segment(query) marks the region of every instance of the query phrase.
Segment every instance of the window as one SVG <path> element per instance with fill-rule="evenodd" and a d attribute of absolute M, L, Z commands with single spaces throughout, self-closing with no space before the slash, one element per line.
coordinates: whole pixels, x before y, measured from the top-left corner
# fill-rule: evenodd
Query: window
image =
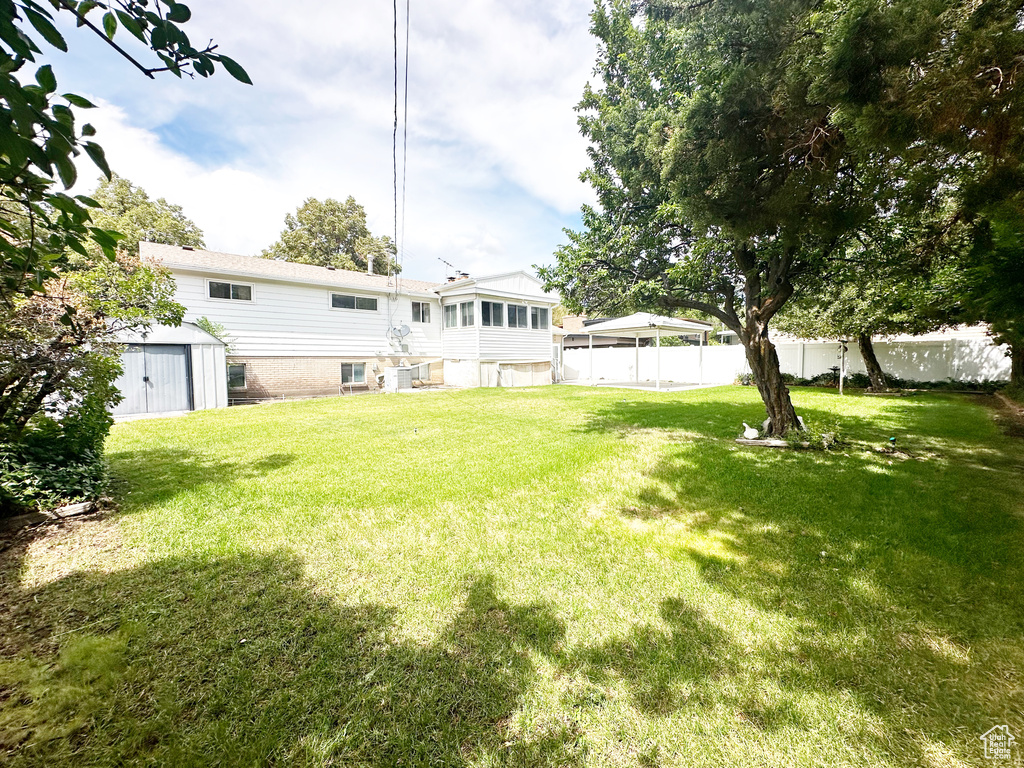
<path fill-rule="evenodd" d="M 341 376 L 342 384 L 365 384 L 365 363 L 341 363 Z"/>
<path fill-rule="evenodd" d="M 248 284 L 236 284 L 227 282 L 213 281 L 208 281 L 208 293 L 210 298 L 226 300 L 252 301 L 252 286 Z"/>
<path fill-rule="evenodd" d="M 524 305 L 517 305 L 509 304 L 507 307 L 508 323 L 508 327 L 513 328 L 527 328 L 527 307 Z"/>
<path fill-rule="evenodd" d="M 423 302 L 414 302 L 412 304 L 412 318 L 413 322 L 426 323 L 430 323 L 430 304 Z"/>
<path fill-rule="evenodd" d="M 547 308 L 537 307 L 532 307 L 531 311 L 532 329 L 543 329 L 545 330 L 549 328 L 549 311 Z"/>
<path fill-rule="evenodd" d="M 481 301 L 481 325 L 486 326 L 501 327 L 503 324 L 502 318 L 503 304 L 497 302 Z"/>
<path fill-rule="evenodd" d="M 458 305 L 454 304 L 444 305 L 443 311 L 444 313 L 444 328 L 454 328 L 458 326 Z"/>
<path fill-rule="evenodd" d="M 464 327 L 469 326 L 473 326 L 475 322 L 474 313 L 474 302 L 470 301 L 471 302 L 463 302 L 459 305 L 461 314 L 461 325 Z"/>
<path fill-rule="evenodd" d="M 245 364 L 228 364 L 228 389 L 246 389 Z"/>
<path fill-rule="evenodd" d="M 377 298 L 331 293 L 331 307 L 338 309 L 351 309 L 373 311 L 378 310 L 378 302 Z"/>

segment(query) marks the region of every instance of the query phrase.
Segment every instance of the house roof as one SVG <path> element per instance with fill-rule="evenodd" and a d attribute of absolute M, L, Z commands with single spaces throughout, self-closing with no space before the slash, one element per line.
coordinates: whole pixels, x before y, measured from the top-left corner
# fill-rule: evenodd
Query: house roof
<path fill-rule="evenodd" d="M 656 336 L 660 331 L 676 335 L 688 332 L 702 332 L 713 328 L 711 323 L 701 321 L 673 318 L 641 312 L 626 317 L 613 319 L 584 326 L 580 332 L 591 335 L 614 336 L 625 336 L 637 338 L 646 338 Z"/>
<path fill-rule="evenodd" d="M 314 284 L 336 287 L 385 291 L 393 290 L 397 287 L 404 292 L 433 293 L 441 284 L 403 278 L 399 276 L 371 275 L 363 272 L 346 270 L 332 270 L 318 266 L 197 249 L 189 250 L 176 246 L 144 242 L 139 244 L 141 258 L 172 268 L 178 268 L 212 274 L 238 276 Z"/>

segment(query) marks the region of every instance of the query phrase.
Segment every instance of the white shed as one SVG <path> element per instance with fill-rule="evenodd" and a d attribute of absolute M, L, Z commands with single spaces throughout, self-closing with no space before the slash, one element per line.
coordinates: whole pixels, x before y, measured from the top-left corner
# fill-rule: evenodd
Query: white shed
<path fill-rule="evenodd" d="M 113 409 L 113 416 L 171 413 L 228 406 L 226 352 L 225 343 L 193 324 L 186 322 L 178 327 L 156 326 L 146 333 L 126 335 L 122 340 L 126 346 L 122 355 L 123 372 L 115 383 L 125 399 Z"/>

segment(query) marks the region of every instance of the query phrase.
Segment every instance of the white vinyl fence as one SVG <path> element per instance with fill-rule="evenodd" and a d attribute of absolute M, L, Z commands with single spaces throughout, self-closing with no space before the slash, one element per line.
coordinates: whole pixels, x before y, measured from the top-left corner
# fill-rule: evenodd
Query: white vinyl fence
<path fill-rule="evenodd" d="M 657 347 L 631 348 L 568 349 L 564 353 L 564 380 L 590 380 L 616 382 L 663 380 L 682 383 L 727 384 L 749 371 L 741 345 L 702 347 L 662 347 L 660 351 L 660 377 Z M 968 381 L 1007 380 L 1010 373 L 1010 360 L 1004 347 L 1000 347 L 983 338 L 922 341 L 874 342 L 876 354 L 884 371 L 903 379 L 922 381 L 941 381 L 949 379 Z M 839 344 L 834 342 L 793 342 L 776 344 L 782 371 L 803 378 L 812 378 L 840 364 Z M 866 369 L 856 344 L 849 343 L 847 355 L 847 373 L 865 373 Z"/>

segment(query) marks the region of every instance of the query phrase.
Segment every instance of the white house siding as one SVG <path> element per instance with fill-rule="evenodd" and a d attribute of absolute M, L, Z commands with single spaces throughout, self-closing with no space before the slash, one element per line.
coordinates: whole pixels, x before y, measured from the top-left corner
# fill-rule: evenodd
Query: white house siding
<path fill-rule="evenodd" d="M 479 304 L 474 308 L 476 325 L 467 327 L 447 328 L 443 330 L 443 347 L 442 351 L 444 359 L 479 359 Z"/>
<path fill-rule="evenodd" d="M 239 277 L 213 279 L 253 285 L 253 302 L 209 299 L 207 284 L 209 276 L 173 270 L 177 286 L 175 299 L 187 307 L 186 320 L 193 321 L 205 317 L 224 326 L 232 346 L 232 356 L 249 357 L 375 357 L 379 355 L 413 355 L 426 358 L 439 357 L 441 353 L 441 310 L 437 298 L 400 296 L 395 300 L 392 294 L 366 288 L 354 289 L 313 286 Z M 330 293 L 343 293 L 375 297 L 379 300 L 377 311 L 330 308 Z M 411 332 L 404 342 L 410 346 L 407 353 L 393 347 L 387 337 L 388 328 L 409 325 Z M 412 300 L 424 301 L 431 305 L 431 323 L 412 323 Z"/>
<path fill-rule="evenodd" d="M 551 330 L 534 330 L 529 328 L 483 327 L 480 331 L 480 359 L 502 362 L 530 362 L 551 360 L 552 335 Z"/>

